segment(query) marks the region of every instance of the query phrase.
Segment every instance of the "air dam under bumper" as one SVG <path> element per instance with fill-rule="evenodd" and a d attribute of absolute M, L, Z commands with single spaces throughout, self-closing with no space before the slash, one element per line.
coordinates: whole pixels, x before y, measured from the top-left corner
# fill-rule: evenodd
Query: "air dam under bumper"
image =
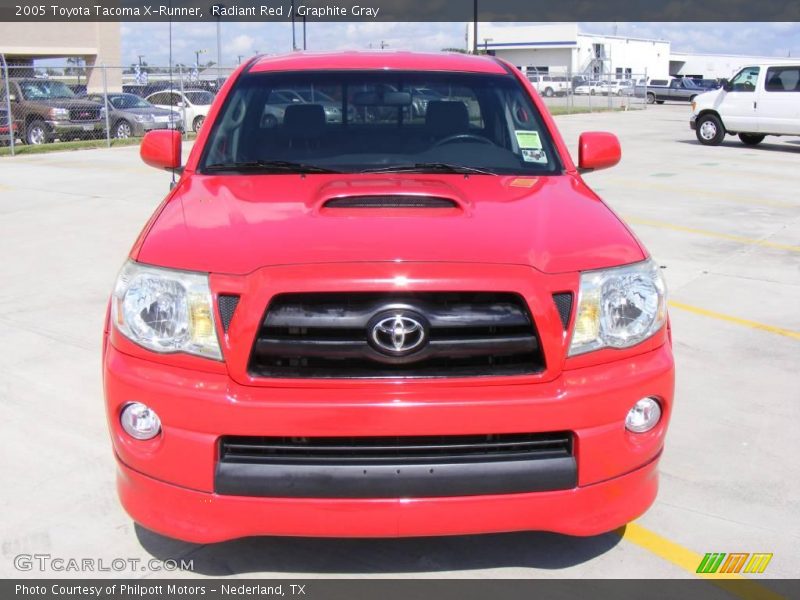
<path fill-rule="evenodd" d="M 117 487 L 123 505 L 134 520 L 149 528 L 172 537 L 195 543 L 210 543 L 258 535 L 334 537 L 400 537 L 471 534 L 520 531 L 550 531 L 579 536 L 587 536 L 605 533 L 633 520 L 645 512 L 655 499 L 658 486 L 657 458 L 631 473 L 598 484 L 561 491 L 495 495 L 428 498 L 370 499 L 342 499 L 260 498 L 220 495 L 195 491 L 157 481 L 118 463 Z"/>

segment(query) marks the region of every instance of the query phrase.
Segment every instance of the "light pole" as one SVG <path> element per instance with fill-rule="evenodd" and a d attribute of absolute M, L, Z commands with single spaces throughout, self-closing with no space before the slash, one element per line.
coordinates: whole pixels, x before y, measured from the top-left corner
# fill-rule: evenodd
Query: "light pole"
<path fill-rule="evenodd" d="M 298 49 L 296 44 L 295 25 L 295 4 L 294 0 L 291 0 L 291 19 L 292 41 L 292 51 L 296 51 Z"/>
<path fill-rule="evenodd" d="M 306 26 L 306 14 L 304 13 L 302 19 L 303 17 L 303 51 L 307 50 Z"/>
<path fill-rule="evenodd" d="M 484 50 L 485 54 L 488 54 L 488 43 L 491 41 L 493 41 L 493 38 L 483 38 L 484 44 Z"/>
<path fill-rule="evenodd" d="M 139 66 L 140 70 L 141 71 L 143 67 L 143 59 L 145 55 L 137 55 L 138 59 Z"/>
<path fill-rule="evenodd" d="M 381 39 L 380 45 L 380 49 L 382 50 L 390 46 L 389 45 L 389 44 L 382 40 Z"/>
<path fill-rule="evenodd" d="M 216 5 L 218 8 L 217 15 L 216 32 L 217 54 L 217 61 L 216 59 L 217 67 L 217 86 L 221 85 L 220 84 L 221 74 L 221 19 L 220 15 L 225 5 L 220 3 Z"/>
<path fill-rule="evenodd" d="M 199 72 L 199 69 L 200 65 L 199 60 L 199 56 L 202 54 L 208 53 L 206 49 L 202 49 L 200 50 L 195 50 L 196 59 L 195 64 L 195 65 Z"/>
<path fill-rule="evenodd" d="M 478 54 L 478 0 L 474 0 L 473 5 L 473 54 Z"/>

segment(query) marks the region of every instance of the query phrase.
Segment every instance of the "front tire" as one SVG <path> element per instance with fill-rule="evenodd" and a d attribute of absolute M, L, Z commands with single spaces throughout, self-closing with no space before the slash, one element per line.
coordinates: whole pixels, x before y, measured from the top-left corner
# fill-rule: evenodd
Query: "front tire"
<path fill-rule="evenodd" d="M 697 120 L 695 133 L 698 140 L 702 145 L 715 146 L 721 144 L 726 134 L 724 127 L 719 117 L 713 114 L 707 114 L 702 116 Z"/>
<path fill-rule="evenodd" d="M 25 140 L 28 145 L 40 145 L 52 142 L 52 137 L 50 134 L 44 121 L 38 120 L 34 120 L 29 123 L 26 129 L 26 135 Z"/>
<path fill-rule="evenodd" d="M 647 99 L 647 104 L 651 105 L 656 103 L 656 97 L 654 93 L 650 93 L 648 92 L 646 97 Z"/>
<path fill-rule="evenodd" d="M 130 123 L 125 120 L 119 120 L 115 125 L 113 130 L 115 139 L 127 139 L 132 137 L 133 131 Z"/>
<path fill-rule="evenodd" d="M 755 134 L 742 133 L 738 136 L 742 143 L 749 146 L 754 146 L 759 144 L 765 139 L 765 135 Z"/>
<path fill-rule="evenodd" d="M 204 116 L 199 116 L 194 119 L 193 124 L 192 126 L 195 133 L 199 133 L 203 126 L 205 118 Z"/>
<path fill-rule="evenodd" d="M 545 97 L 552 97 L 554 94 L 553 88 L 547 87 L 544 92 Z"/>

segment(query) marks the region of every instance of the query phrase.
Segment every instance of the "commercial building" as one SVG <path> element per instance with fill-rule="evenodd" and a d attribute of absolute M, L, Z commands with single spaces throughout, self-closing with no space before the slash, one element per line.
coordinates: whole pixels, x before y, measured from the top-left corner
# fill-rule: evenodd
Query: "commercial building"
<path fill-rule="evenodd" d="M 478 48 L 513 62 L 517 67 L 526 72 L 532 71 L 551 75 L 594 78 L 633 78 L 664 79 L 670 76 L 688 76 L 709 79 L 729 78 L 743 67 L 766 62 L 797 64 L 799 59 L 755 56 L 693 53 L 673 51 L 669 40 L 586 33 L 581 31 L 577 23 L 558 23 L 535 25 L 502 25 L 480 23 L 478 34 Z M 468 44 L 472 47 L 472 28 L 468 32 Z"/>
<path fill-rule="evenodd" d="M 103 73 L 97 67 L 101 65 L 117 66 L 121 65 L 121 44 L 120 23 L 112 22 L 93 23 L 89 22 L 73 22 L 66 26 L 62 23 L 55 22 L 17 23 L 6 22 L 0 24 L 0 54 L 4 55 L 8 64 L 13 66 L 11 75 L 26 76 L 32 75 L 34 61 L 38 59 L 65 59 L 80 59 L 76 66 L 80 66 L 79 72 L 86 83 L 89 92 L 98 92 L 103 90 Z M 121 89 L 121 69 L 109 69 L 106 74 L 107 83 L 110 90 Z"/>
<path fill-rule="evenodd" d="M 553 75 L 582 76 L 589 78 L 607 77 L 624 78 L 663 78 L 668 75 L 670 62 L 670 41 L 595 34 L 581 32 L 577 23 L 555 23 L 542 25 L 504 26 L 480 24 L 478 35 L 478 47 L 512 62 L 523 71 L 536 71 Z M 472 31 L 469 30 L 469 43 L 472 44 Z"/>
<path fill-rule="evenodd" d="M 670 75 L 697 77 L 709 79 L 729 78 L 744 67 L 765 63 L 782 64 L 800 64 L 800 58 L 783 58 L 756 56 L 711 54 L 704 54 L 672 52 L 670 58 Z"/>

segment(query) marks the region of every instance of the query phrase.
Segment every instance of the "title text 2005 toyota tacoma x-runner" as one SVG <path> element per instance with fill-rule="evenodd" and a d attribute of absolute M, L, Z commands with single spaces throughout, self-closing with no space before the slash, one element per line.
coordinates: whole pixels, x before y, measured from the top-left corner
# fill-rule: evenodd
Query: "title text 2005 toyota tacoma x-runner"
<path fill-rule="evenodd" d="M 621 220 L 586 186 L 579 173 L 615 165 L 621 156 L 618 140 L 608 133 L 583 133 L 576 167 L 548 112 L 524 75 L 502 60 L 462 55 L 381 52 L 260 57 L 243 64 L 222 88 L 174 187 L 142 231 L 120 273 L 110 303 L 104 341 L 104 385 L 121 501 L 135 521 L 162 534 L 199 543 L 252 535 L 355 536 L 408 536 L 534 530 L 590 535 L 611 530 L 641 515 L 657 496 L 657 468 L 673 403 L 673 362 L 663 280 L 657 265 Z M 276 124 L 263 119 L 272 90 L 312 90 L 341 105 L 342 120 L 330 122 L 322 105 L 309 100 L 288 106 Z M 169 170 L 182 166 L 180 133 L 156 130 L 144 138 L 140 153 L 148 164 Z M 422 110 L 411 110 L 418 89 L 432 97 Z"/>

